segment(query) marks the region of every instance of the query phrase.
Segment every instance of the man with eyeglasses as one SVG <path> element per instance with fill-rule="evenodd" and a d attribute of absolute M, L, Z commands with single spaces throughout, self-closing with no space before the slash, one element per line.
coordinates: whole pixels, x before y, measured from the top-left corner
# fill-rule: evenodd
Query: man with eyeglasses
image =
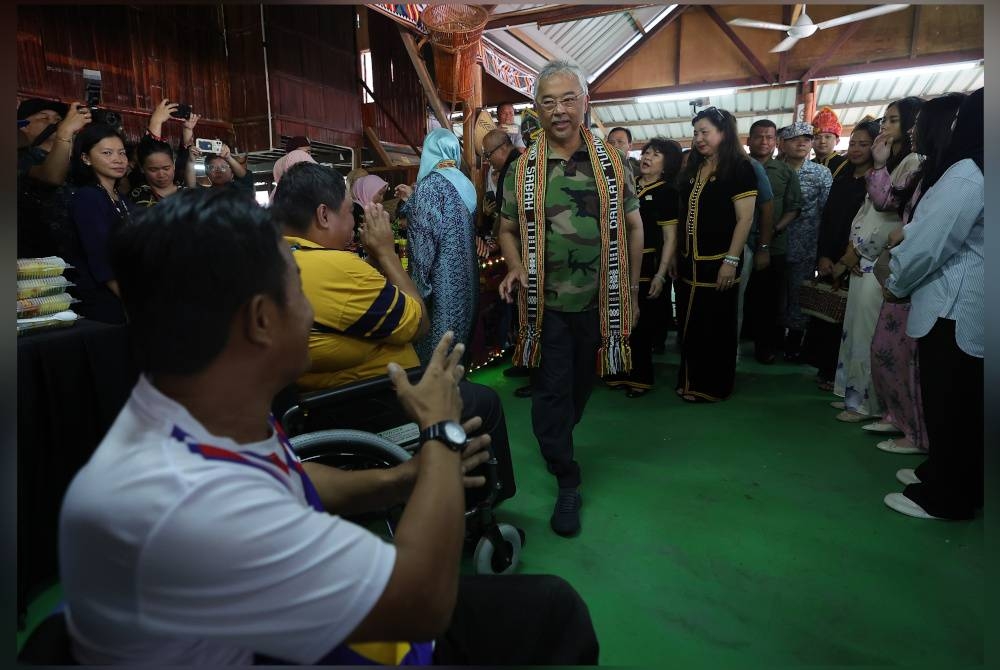
<path fill-rule="evenodd" d="M 632 173 L 620 152 L 582 125 L 589 98 L 587 80 L 580 68 L 565 61 L 551 61 L 537 74 L 534 99 L 543 131 L 507 173 L 504 183 L 499 238 L 509 272 L 500 286 L 501 297 L 510 303 L 517 297 L 520 328 L 513 362 L 531 367 L 533 429 L 549 471 L 558 481 L 558 494 L 550 525 L 557 534 L 571 536 L 580 530 L 580 467 L 574 458 L 573 428 L 580 420 L 597 375 L 627 372 L 631 368 L 628 336 L 638 316 L 639 269 L 643 246 L 643 229 Z"/>
<path fill-rule="evenodd" d="M 500 218 L 499 214 L 503 201 L 502 186 L 510 165 L 522 154 L 512 142 L 510 136 L 503 130 L 498 128 L 490 131 L 483 137 L 483 159 L 488 162 L 490 169 L 488 179 L 492 190 L 487 192 L 483 207 L 484 214 L 492 219 L 492 233 L 495 238 L 499 233 Z M 527 367 L 515 364 L 504 370 L 504 375 L 510 377 L 527 377 L 530 371 Z M 529 384 L 515 389 L 514 393 L 516 397 L 530 397 L 533 389 Z M 512 315 L 508 314 L 502 321 L 501 332 L 505 341 Z"/>
<path fill-rule="evenodd" d="M 196 146 L 191 147 L 191 154 L 193 159 L 203 155 L 206 173 L 211 188 L 236 188 L 254 198 L 254 185 L 253 176 L 246 168 L 232 153 L 228 145 L 223 144 L 220 154 L 204 154 L 198 150 Z"/>

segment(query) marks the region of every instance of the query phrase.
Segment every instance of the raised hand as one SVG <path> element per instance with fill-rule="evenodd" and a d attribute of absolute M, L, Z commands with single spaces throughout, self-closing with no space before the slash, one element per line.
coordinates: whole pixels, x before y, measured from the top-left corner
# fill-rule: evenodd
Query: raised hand
<path fill-rule="evenodd" d="M 464 367 L 459 363 L 465 350 L 464 344 L 457 342 L 449 355 L 448 351 L 454 340 L 454 332 L 447 331 L 436 346 L 419 382 L 415 385 L 410 383 L 404 370 L 396 363 L 388 363 L 388 374 L 396 390 L 397 396 L 405 411 L 423 429 L 442 421 L 458 421 L 461 415 L 462 401 L 458 384 L 464 374 Z"/>
<path fill-rule="evenodd" d="M 877 169 L 884 167 L 891 155 L 891 151 L 893 140 L 891 136 L 883 132 L 878 135 L 872 145 L 872 152 L 874 167 Z"/>

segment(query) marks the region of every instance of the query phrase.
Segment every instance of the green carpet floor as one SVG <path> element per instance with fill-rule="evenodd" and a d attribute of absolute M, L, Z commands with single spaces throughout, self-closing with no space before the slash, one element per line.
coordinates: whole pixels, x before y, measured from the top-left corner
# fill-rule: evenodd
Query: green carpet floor
<path fill-rule="evenodd" d="M 677 668 L 821 665 L 923 665 L 945 669 L 983 663 L 985 561 L 982 517 L 960 524 L 907 518 L 883 506 L 883 494 L 903 488 L 894 479 L 896 469 L 918 465 L 920 457 L 888 454 L 875 448 L 876 437 L 834 420 L 833 395 L 816 390 L 812 368 L 782 364 L 762 366 L 746 355 L 739 366 L 736 393 L 727 403 L 689 406 L 673 394 L 677 355 L 656 356 L 657 389 L 637 400 L 598 385 L 574 437 L 583 474 L 583 533 L 572 539 L 558 537 L 547 527 L 556 488 L 537 450 L 530 424 L 530 401 L 512 396 L 524 380 L 503 377 L 501 365 L 478 371 L 472 379 L 495 387 L 502 397 L 507 415 L 519 492 L 498 509 L 498 518 L 523 528 L 527 535 L 519 572 L 559 574 L 571 582 L 588 603 L 601 644 L 601 665 L 639 665 Z M 32 626 L 60 597 L 57 585 L 34 601 L 28 623 Z"/>
<path fill-rule="evenodd" d="M 656 358 L 657 388 L 642 398 L 632 399 L 598 384 L 574 436 L 583 479 L 582 533 L 573 539 L 560 538 L 547 527 L 557 486 L 545 469 L 530 427 L 530 400 L 512 396 L 523 378 L 505 378 L 498 366 L 475 373 L 474 380 L 494 387 L 504 400 L 519 491 L 497 511 L 499 518 L 524 528 L 527 538 L 519 570 L 526 573 L 555 573 L 571 581 L 589 605 L 601 645 L 601 664 L 723 668 L 753 665 L 926 665 L 951 668 L 983 663 L 985 561 L 982 516 L 971 522 L 953 523 L 906 518 L 884 506 L 883 495 L 902 489 L 893 476 L 898 468 L 917 466 L 921 457 L 890 454 L 874 448 L 878 440 L 856 425 L 838 422 L 829 402 L 837 398 L 815 389 L 813 368 L 784 364 L 763 367 L 746 354 L 739 365 L 735 394 L 725 403 L 691 405 L 674 395 L 678 356 L 669 352 Z"/>

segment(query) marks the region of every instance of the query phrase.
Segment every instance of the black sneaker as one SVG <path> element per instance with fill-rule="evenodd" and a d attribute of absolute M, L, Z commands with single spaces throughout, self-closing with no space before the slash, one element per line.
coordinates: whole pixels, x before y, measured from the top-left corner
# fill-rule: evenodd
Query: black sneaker
<path fill-rule="evenodd" d="M 571 536 L 580 531 L 580 520 L 579 511 L 582 505 L 582 500 L 581 496 L 576 488 L 560 488 L 554 510 L 550 520 L 550 524 L 554 532 L 563 536 Z"/>

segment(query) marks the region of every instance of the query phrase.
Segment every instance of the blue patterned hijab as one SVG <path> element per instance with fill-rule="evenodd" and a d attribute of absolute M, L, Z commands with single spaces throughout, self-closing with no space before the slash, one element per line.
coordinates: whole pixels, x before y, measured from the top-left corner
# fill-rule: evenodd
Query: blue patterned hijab
<path fill-rule="evenodd" d="M 436 128 L 426 136 L 422 149 L 420 165 L 417 180 L 421 181 L 433 171 L 437 171 L 454 185 L 470 213 L 475 213 L 478 199 L 474 184 L 456 167 L 461 164 L 461 149 L 457 138 L 452 131 L 442 128 Z M 453 161 L 455 166 L 437 167 L 441 161 Z"/>

